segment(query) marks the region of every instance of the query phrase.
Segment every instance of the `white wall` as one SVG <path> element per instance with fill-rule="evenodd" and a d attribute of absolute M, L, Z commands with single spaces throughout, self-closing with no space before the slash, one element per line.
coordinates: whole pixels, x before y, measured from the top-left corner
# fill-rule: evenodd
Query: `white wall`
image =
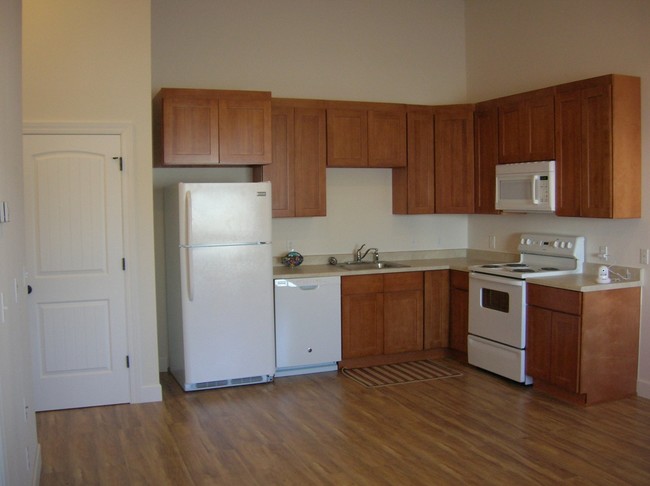
<path fill-rule="evenodd" d="M 161 400 L 158 371 L 153 228 L 151 126 L 151 91 L 150 0 L 24 0 L 23 109 L 25 122 L 82 123 L 98 124 L 124 123 L 133 127 L 133 160 L 127 160 L 130 206 L 126 221 L 128 262 L 129 298 L 131 303 L 130 340 L 133 401 Z"/>
<path fill-rule="evenodd" d="M 598 261 L 595 256 L 600 245 L 608 245 L 611 256 L 609 264 L 639 266 L 639 249 L 650 247 L 650 199 L 646 196 L 650 184 L 650 105 L 650 3 L 646 0 L 509 0 L 467 0 L 466 20 L 467 26 L 468 92 L 469 100 L 478 101 L 580 79 L 611 73 L 636 75 L 642 77 L 642 120 L 643 186 L 645 192 L 641 219 L 612 221 L 600 219 L 562 218 L 547 215 L 473 216 L 469 218 L 469 243 L 471 248 L 488 249 L 488 235 L 496 235 L 498 250 L 515 251 L 516 235 L 527 231 L 542 231 L 586 235 L 589 261 Z M 650 304 L 643 305 L 638 393 L 650 398 Z M 643 288 L 643 302 L 650 302 L 650 287 Z"/>
<path fill-rule="evenodd" d="M 0 224 L 0 291 L 4 298 L 4 321 L 0 320 L 0 485 L 30 485 L 38 477 L 36 424 L 33 409 L 29 333 L 26 316 L 26 291 L 23 281 L 25 239 L 22 164 L 21 65 L 21 0 L 1 0 L 0 6 L 0 201 L 6 201 L 10 208 L 11 222 Z M 18 295 L 14 291 L 15 280 L 18 284 Z"/>
<path fill-rule="evenodd" d="M 325 1 L 283 0 L 152 0 L 152 85 L 154 94 L 162 87 L 216 88 L 271 91 L 275 97 L 353 100 L 423 104 L 446 104 L 466 102 L 464 4 L 463 0 L 347 0 Z M 352 252 L 356 244 L 365 243 L 385 251 L 410 249 L 463 248 L 467 246 L 467 216 L 393 216 L 391 206 L 391 171 L 387 169 L 327 169 L 327 218 L 275 219 L 273 225 L 274 255 L 286 254 L 288 242 L 304 255 Z M 156 239 L 158 279 L 163 279 L 161 197 L 156 195 Z M 204 170 L 205 178 L 216 181 L 250 177 L 250 172 Z M 158 296 L 161 369 L 166 367 L 164 343 L 164 301 Z M 167 175 L 169 169 L 155 169 L 155 185 L 163 185 L 176 178 L 194 177 L 186 171 L 176 171 L 172 177 Z"/>

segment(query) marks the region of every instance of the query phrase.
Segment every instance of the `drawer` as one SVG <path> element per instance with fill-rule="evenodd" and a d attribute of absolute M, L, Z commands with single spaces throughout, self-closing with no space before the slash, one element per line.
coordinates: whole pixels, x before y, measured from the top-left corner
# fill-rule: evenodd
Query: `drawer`
<path fill-rule="evenodd" d="M 383 293 L 383 277 L 380 273 L 379 275 L 369 275 L 347 276 L 341 278 L 341 294 L 345 295 L 373 293 Z"/>
<path fill-rule="evenodd" d="M 560 289 L 527 283 L 527 303 L 538 307 L 570 314 L 581 315 L 582 296 L 581 292 Z"/>
<path fill-rule="evenodd" d="M 423 290 L 423 272 L 405 272 L 403 273 L 383 274 L 384 282 L 384 292 L 391 292 L 413 290 Z"/>

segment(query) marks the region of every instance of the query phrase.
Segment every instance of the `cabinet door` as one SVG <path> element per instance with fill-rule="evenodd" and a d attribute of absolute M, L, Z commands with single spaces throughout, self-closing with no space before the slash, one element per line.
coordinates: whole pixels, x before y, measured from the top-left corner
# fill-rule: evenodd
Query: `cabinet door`
<path fill-rule="evenodd" d="M 523 137 L 524 153 L 527 160 L 555 160 L 554 107 L 554 94 L 550 89 L 545 94 L 532 97 L 526 102 L 524 113 L 526 117 L 523 127 L 525 130 Z"/>
<path fill-rule="evenodd" d="M 445 348 L 449 346 L 449 270 L 440 270 L 438 271 L 427 271 L 424 275 L 424 349 Z"/>
<path fill-rule="evenodd" d="M 404 169 L 394 169 L 393 174 L 393 203 L 394 213 L 403 214 L 433 214 L 435 210 L 434 165 L 434 118 L 433 113 L 425 111 L 407 113 L 408 153 L 408 167 Z M 396 210 L 399 203 L 402 210 Z"/>
<path fill-rule="evenodd" d="M 406 142 L 407 133 L 406 120 L 406 112 L 402 109 L 396 109 L 394 110 L 370 110 L 368 113 L 368 166 L 382 168 L 401 167 L 405 167 L 407 163 Z"/>
<path fill-rule="evenodd" d="M 498 121 L 499 125 L 498 132 L 498 138 L 499 142 L 498 147 L 499 151 L 498 153 L 499 163 L 506 163 L 521 162 L 523 150 L 521 140 L 521 135 L 524 131 L 522 126 L 521 105 L 519 102 L 510 102 L 499 105 L 498 112 Z"/>
<path fill-rule="evenodd" d="M 527 319 L 526 368 L 526 373 L 535 378 L 549 382 L 551 381 L 551 341 L 552 319 L 553 311 L 529 305 L 527 307 Z"/>
<path fill-rule="evenodd" d="M 478 108 L 474 115 L 475 147 L 475 213 L 486 214 L 495 214 L 499 212 L 495 209 L 495 193 L 496 167 L 498 160 L 498 115 L 496 107 L 488 107 L 484 108 Z"/>
<path fill-rule="evenodd" d="M 574 393 L 579 392 L 580 354 L 580 317 L 572 315 L 556 312 L 552 312 L 552 325 L 550 345 L 551 353 L 550 367 L 551 383 L 561 388 Z"/>
<path fill-rule="evenodd" d="M 369 275 L 361 276 L 342 277 L 341 282 L 342 301 L 341 305 L 342 319 L 342 359 L 379 355 L 383 354 L 384 319 L 383 306 L 383 280 L 381 275 Z"/>
<path fill-rule="evenodd" d="M 254 169 L 254 181 L 272 181 L 272 217 L 295 217 L 294 178 L 295 171 L 294 164 L 294 109 L 287 107 L 273 107 L 272 112 L 272 164 L 259 166 Z"/>
<path fill-rule="evenodd" d="M 460 107 L 453 110 L 435 113 L 435 213 L 454 213 L 469 214 L 474 212 L 474 192 L 473 111 L 471 107 Z"/>
<path fill-rule="evenodd" d="M 390 354 L 411 351 L 423 350 L 423 272 L 406 272 L 404 273 L 384 274 L 384 354 Z"/>
<path fill-rule="evenodd" d="M 368 127 L 367 110 L 327 109 L 327 165 L 331 167 L 368 167 Z"/>
<path fill-rule="evenodd" d="M 590 217 L 612 217 L 612 174 L 612 118 L 611 95 L 610 86 L 602 86 L 582 90 L 582 157 L 580 185 L 581 189 L 580 198 L 581 216 Z"/>
<path fill-rule="evenodd" d="M 271 163 L 271 106 L 270 97 L 266 100 L 235 98 L 219 98 L 219 139 L 220 143 L 219 152 L 220 163 L 226 165 L 244 165 L 267 164 Z"/>
<path fill-rule="evenodd" d="M 557 93 L 556 98 L 556 119 L 555 123 L 557 155 L 556 164 L 556 215 L 561 216 L 580 216 L 580 188 L 582 152 L 582 111 L 581 90 L 577 89 L 572 91 Z"/>
<path fill-rule="evenodd" d="M 468 318 L 469 291 L 452 287 L 450 290 L 450 312 L 449 347 L 457 351 L 467 354 Z"/>
<path fill-rule="evenodd" d="M 165 97 L 162 101 L 162 141 L 163 145 L 162 164 L 174 166 L 191 165 L 215 165 L 219 163 L 219 107 L 217 99 L 203 98 Z"/>
<path fill-rule="evenodd" d="M 295 217 L 326 216 L 326 113 L 324 109 L 315 109 L 295 108 L 295 139 Z"/>

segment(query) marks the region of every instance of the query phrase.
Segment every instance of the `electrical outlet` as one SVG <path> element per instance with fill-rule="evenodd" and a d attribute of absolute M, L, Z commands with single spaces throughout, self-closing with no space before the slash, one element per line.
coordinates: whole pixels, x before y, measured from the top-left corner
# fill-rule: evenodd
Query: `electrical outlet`
<path fill-rule="evenodd" d="M 492 235 L 490 236 L 489 237 L 489 249 L 495 249 L 496 247 L 496 236 Z"/>
<path fill-rule="evenodd" d="M 640 263 L 643 264 L 650 264 L 650 249 L 640 249 Z"/>
<path fill-rule="evenodd" d="M 608 246 L 604 245 L 600 245 L 602 246 L 599 246 L 599 252 L 597 256 L 598 258 L 602 260 L 607 261 L 609 256 L 608 251 Z"/>

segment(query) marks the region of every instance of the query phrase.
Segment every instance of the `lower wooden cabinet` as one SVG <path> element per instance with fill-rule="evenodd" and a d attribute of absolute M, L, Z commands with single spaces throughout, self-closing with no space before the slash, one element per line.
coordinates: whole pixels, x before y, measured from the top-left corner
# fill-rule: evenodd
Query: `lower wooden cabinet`
<path fill-rule="evenodd" d="M 636 392 L 640 305 L 640 288 L 627 288 L 583 293 L 528 283 L 527 288 L 527 374 L 533 377 L 533 386 L 563 399 L 582 404 L 589 404 L 617 399 L 632 395 Z"/>
<path fill-rule="evenodd" d="M 447 347 L 448 339 L 448 270 L 439 271 L 390 273 L 375 275 L 346 276 L 341 278 L 342 342 L 342 356 L 344 360 L 356 358 L 384 356 L 418 352 Z"/>
<path fill-rule="evenodd" d="M 469 293 L 468 283 L 469 275 L 467 272 L 452 270 L 450 272 L 450 294 L 449 299 L 450 303 L 449 318 L 449 348 L 461 353 L 466 357 L 467 353 L 468 319 Z"/>

